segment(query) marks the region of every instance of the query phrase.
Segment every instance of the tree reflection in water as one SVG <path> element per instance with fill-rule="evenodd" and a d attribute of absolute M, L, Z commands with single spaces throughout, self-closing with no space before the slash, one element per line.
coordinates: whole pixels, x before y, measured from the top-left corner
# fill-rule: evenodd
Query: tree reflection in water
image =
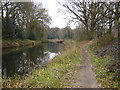
<path fill-rule="evenodd" d="M 41 45 L 26 49 L 25 49 L 21 51 L 12 52 L 8 54 L 3 54 L 2 57 L 2 75 L 7 78 L 7 77 L 11 77 L 16 74 L 21 75 L 30 73 L 33 69 L 35 69 L 40 66 L 41 66 L 47 61 L 51 59 L 57 55 L 58 55 L 59 49 L 59 44 L 57 43 L 49 43 L 47 44 Z"/>

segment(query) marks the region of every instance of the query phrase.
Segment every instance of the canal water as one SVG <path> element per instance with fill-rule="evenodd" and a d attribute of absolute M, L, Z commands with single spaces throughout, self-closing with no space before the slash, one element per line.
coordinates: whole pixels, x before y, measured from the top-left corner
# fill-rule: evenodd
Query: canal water
<path fill-rule="evenodd" d="M 50 60 L 60 53 L 60 50 L 62 46 L 60 45 L 62 44 L 52 42 L 48 42 L 50 43 L 35 46 L 30 48 L 26 48 L 21 50 L 18 50 L 6 53 L 3 53 L 2 58 L 2 73 L 3 77 L 7 78 L 10 77 L 14 76 L 16 74 L 20 76 L 26 74 L 30 73 L 32 70 L 44 65 L 44 63 L 48 61 L 49 60 Z"/>

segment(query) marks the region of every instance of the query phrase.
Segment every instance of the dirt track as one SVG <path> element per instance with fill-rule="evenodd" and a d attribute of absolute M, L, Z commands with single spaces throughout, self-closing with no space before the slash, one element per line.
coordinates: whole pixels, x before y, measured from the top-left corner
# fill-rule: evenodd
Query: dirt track
<path fill-rule="evenodd" d="M 95 75 L 92 69 L 91 58 L 88 51 L 85 47 L 87 44 L 85 43 L 81 43 L 83 44 L 80 44 L 81 49 L 80 53 L 82 62 L 82 64 L 79 64 L 78 69 L 78 71 L 74 73 L 73 77 L 73 81 L 72 79 L 70 86 L 74 88 L 77 88 L 75 87 L 80 88 L 97 88 L 98 87 L 96 77 L 95 79 Z"/>

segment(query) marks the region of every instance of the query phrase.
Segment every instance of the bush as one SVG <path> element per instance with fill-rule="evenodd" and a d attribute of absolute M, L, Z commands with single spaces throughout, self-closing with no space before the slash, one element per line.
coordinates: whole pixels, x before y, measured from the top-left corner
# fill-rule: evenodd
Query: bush
<path fill-rule="evenodd" d="M 95 39 L 94 42 L 93 46 L 96 47 L 103 47 L 107 45 L 112 41 L 115 39 L 113 35 L 114 34 L 106 34 L 106 35 L 100 38 Z"/>

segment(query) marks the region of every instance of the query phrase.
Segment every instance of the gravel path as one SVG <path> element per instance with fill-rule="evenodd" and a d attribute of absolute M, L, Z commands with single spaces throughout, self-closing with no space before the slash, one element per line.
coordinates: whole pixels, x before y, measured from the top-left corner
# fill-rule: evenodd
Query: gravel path
<path fill-rule="evenodd" d="M 70 86 L 74 88 L 97 88 L 98 87 L 96 77 L 95 79 L 95 75 L 92 69 L 91 58 L 88 51 L 85 47 L 87 44 L 83 43 L 80 45 L 81 49 L 80 54 L 81 56 L 82 64 L 79 64 L 78 68 L 79 70 L 78 71 L 74 73 L 73 77 L 73 81 L 71 81 L 71 85 Z"/>

